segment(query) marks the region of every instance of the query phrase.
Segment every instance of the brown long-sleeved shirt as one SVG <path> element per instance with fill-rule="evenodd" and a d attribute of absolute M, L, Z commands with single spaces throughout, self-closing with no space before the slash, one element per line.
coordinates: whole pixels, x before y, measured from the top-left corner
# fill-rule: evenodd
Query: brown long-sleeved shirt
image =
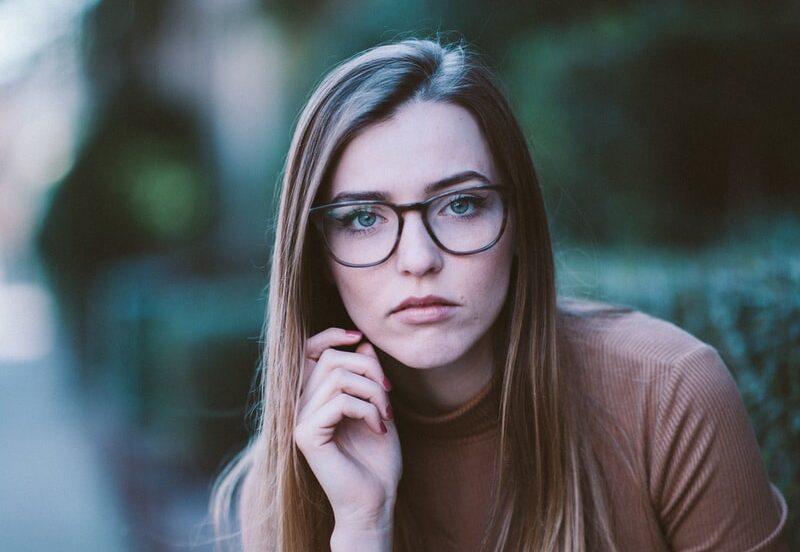
<path fill-rule="evenodd" d="M 778 489 L 769 482 L 748 417 L 733 379 L 715 349 L 669 323 L 635 311 L 609 318 L 562 317 L 562 326 L 569 339 L 573 362 L 604 423 L 614 430 L 593 432 L 591 438 L 610 491 L 609 500 L 615 537 L 621 551 L 787 551 L 783 536 L 788 508 Z M 480 392 L 454 411 L 437 415 L 419 414 L 398 396 L 392 396 L 403 452 L 403 484 L 414 514 L 415 532 L 424 543 L 424 551 L 477 551 L 488 519 L 496 454 L 499 444 L 499 386 L 495 377 Z"/>

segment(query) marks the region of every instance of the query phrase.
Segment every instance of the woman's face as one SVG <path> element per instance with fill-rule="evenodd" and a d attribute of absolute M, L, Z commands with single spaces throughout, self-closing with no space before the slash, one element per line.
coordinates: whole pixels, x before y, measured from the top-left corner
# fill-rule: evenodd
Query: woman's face
<path fill-rule="evenodd" d="M 378 348 L 406 366 L 417 368 L 431 368 L 456 363 L 480 344 L 487 345 L 489 331 L 504 303 L 508 289 L 513 252 L 513 230 L 510 215 L 501 239 L 488 250 L 469 255 L 453 255 L 439 248 L 427 232 L 419 211 L 405 212 L 405 221 L 399 243 L 393 254 L 380 265 L 358 268 L 341 265 L 329 256 L 329 267 L 345 308 L 358 329 Z M 485 184 L 477 178 L 471 178 L 434 192 L 425 192 L 428 185 L 472 170 L 493 184 L 501 184 L 488 146 L 474 117 L 461 107 L 445 103 L 424 102 L 404 104 L 391 119 L 367 128 L 348 145 L 340 159 L 324 201 L 328 202 L 344 193 L 379 192 L 394 204 L 418 202 L 440 193 Z M 440 296 L 454 305 L 394 312 L 408 297 L 424 297 L 430 295 Z M 453 207 L 463 211 L 463 204 Z"/>

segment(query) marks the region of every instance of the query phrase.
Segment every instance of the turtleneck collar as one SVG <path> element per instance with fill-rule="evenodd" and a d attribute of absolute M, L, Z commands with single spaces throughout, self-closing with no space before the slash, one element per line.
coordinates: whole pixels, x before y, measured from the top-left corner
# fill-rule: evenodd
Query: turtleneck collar
<path fill-rule="evenodd" d="M 454 409 L 443 413 L 422 413 L 412 407 L 398 395 L 392 395 L 391 400 L 400 433 L 416 437 L 420 436 L 441 440 L 460 439 L 478 436 L 499 425 L 500 391 L 500 379 L 496 370 L 488 383 L 472 397 Z"/>

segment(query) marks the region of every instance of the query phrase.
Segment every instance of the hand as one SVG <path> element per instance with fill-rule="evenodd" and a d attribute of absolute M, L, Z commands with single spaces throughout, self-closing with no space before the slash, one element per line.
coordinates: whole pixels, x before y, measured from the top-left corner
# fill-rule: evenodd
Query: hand
<path fill-rule="evenodd" d="M 331 503 L 336 520 L 336 527 L 361 530 L 391 529 L 396 492 L 402 469 L 402 458 L 398 434 L 392 419 L 388 395 L 384 383 L 385 376 L 373 346 L 367 342 L 361 343 L 354 352 L 339 351 L 331 347 L 357 344 L 362 337 L 360 333 L 350 334 L 339 328 L 330 328 L 311 337 L 306 341 L 304 379 L 294 431 L 294 439 Z"/>

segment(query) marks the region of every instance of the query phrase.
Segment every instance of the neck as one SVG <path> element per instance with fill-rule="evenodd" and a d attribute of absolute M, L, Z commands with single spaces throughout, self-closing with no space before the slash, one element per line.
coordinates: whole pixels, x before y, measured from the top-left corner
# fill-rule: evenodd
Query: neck
<path fill-rule="evenodd" d="M 494 359 L 490 331 L 461 357 L 446 365 L 425 369 L 419 369 L 406 366 L 384 353 L 379 352 L 381 362 L 393 386 L 393 393 L 399 394 L 407 405 L 422 413 L 435 414 L 452 411 L 476 395 L 490 380 L 494 371 Z"/>

